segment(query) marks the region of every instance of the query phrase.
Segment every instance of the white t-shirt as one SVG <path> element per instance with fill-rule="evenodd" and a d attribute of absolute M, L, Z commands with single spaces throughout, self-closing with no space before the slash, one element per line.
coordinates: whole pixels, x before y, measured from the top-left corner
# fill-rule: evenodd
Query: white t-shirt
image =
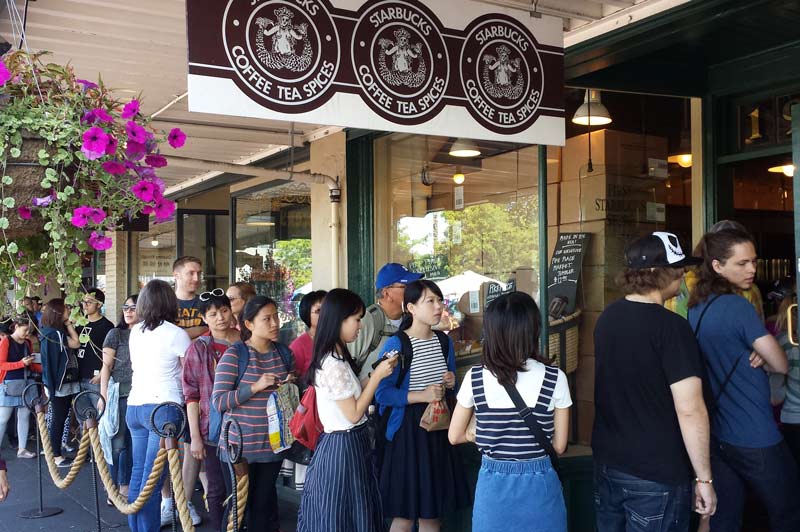
<path fill-rule="evenodd" d="M 518 373 L 516 386 L 526 405 L 532 408 L 536 405 L 541 389 L 545 374 L 545 366 L 541 363 L 530 358 L 526 363 L 526 371 Z M 504 388 L 490 372 L 485 367 L 482 371 L 486 401 L 490 408 L 513 408 L 514 404 Z M 548 410 L 551 411 L 555 408 L 569 408 L 572 404 L 566 375 L 559 369 L 555 389 Z M 474 408 L 474 398 L 472 389 L 471 372 L 468 371 L 463 381 L 457 396 L 458 403 L 466 408 Z"/>
<path fill-rule="evenodd" d="M 362 416 L 361 420 L 357 423 L 351 423 L 342 412 L 336 401 L 342 400 L 352 397 L 357 400 L 361 394 L 361 384 L 348 363 L 329 354 L 323 361 L 321 369 L 317 370 L 315 374 L 315 383 L 318 415 L 326 432 L 346 430 L 366 422 L 366 416 Z"/>
<path fill-rule="evenodd" d="M 128 405 L 158 404 L 167 401 L 172 401 L 180 404 L 184 403 L 181 378 L 181 363 L 179 359 L 183 357 L 192 340 L 184 330 L 169 322 L 164 322 L 153 330 L 142 330 L 141 324 L 132 325 L 129 343 L 131 364 L 133 372 L 131 392 L 128 398 Z"/>

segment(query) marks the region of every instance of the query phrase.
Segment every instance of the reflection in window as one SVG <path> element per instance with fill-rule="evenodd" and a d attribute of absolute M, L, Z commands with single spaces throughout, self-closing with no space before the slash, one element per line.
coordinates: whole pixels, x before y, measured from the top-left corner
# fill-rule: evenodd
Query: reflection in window
<path fill-rule="evenodd" d="M 234 264 L 236 281 L 245 281 L 254 284 L 257 294 L 269 296 L 278 303 L 282 326 L 280 340 L 287 343 L 304 330 L 297 308 L 303 295 L 312 290 L 310 190 L 306 184 L 290 183 L 249 193 L 235 198 L 236 223 Z"/>
<path fill-rule="evenodd" d="M 176 245 L 176 225 L 175 220 L 160 224 L 151 224 L 149 233 L 137 232 L 131 234 L 136 238 L 137 248 L 136 252 L 137 288 L 133 291 L 137 292 L 141 290 L 147 282 L 153 279 L 159 279 L 173 284 L 172 265 L 177 256 Z"/>

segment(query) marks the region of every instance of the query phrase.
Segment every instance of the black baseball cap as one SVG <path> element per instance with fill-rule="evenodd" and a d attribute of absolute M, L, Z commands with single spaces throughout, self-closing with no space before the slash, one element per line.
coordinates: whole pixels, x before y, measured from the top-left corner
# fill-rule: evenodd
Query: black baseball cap
<path fill-rule="evenodd" d="M 700 258 L 685 255 L 676 235 L 666 232 L 654 232 L 631 243 L 625 250 L 626 267 L 634 269 L 657 268 L 677 268 L 701 264 L 704 261 Z"/>

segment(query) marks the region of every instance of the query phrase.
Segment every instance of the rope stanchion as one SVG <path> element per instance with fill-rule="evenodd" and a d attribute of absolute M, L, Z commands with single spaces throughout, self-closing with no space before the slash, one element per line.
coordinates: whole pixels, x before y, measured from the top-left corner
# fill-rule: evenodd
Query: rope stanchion
<path fill-rule="evenodd" d="M 238 532 L 242 524 L 248 497 L 249 489 L 249 475 L 245 474 L 238 478 L 236 494 L 236 511 L 230 512 L 226 532 Z"/>
<path fill-rule="evenodd" d="M 44 453 L 45 460 L 51 477 L 55 485 L 60 489 L 64 489 L 70 486 L 77 476 L 81 468 L 85 462 L 89 453 L 90 445 L 88 431 L 84 431 L 82 436 L 77 454 L 66 476 L 62 478 L 54 459 L 52 445 L 46 423 L 45 414 L 44 410 L 37 410 L 36 417 L 37 424 Z"/>
<path fill-rule="evenodd" d="M 182 464 L 180 456 L 178 437 L 184 432 L 187 424 L 186 415 L 182 406 L 173 402 L 165 402 L 157 406 L 153 411 L 150 418 L 151 427 L 161 438 L 161 444 L 166 450 L 170 474 L 175 507 L 178 511 L 181 524 L 184 532 L 196 532 L 189 511 L 182 476 Z M 160 428 L 156 426 L 156 414 L 163 407 L 170 407 L 177 410 L 180 414 L 181 418 L 179 425 L 171 421 L 165 422 Z M 175 529 L 174 514 L 173 515 L 173 530 Z"/>
<path fill-rule="evenodd" d="M 77 419 L 83 426 L 83 438 L 92 439 L 88 434 L 89 431 L 98 427 L 98 420 L 104 415 L 106 406 L 105 399 L 100 393 L 87 390 L 76 395 L 72 405 Z M 102 522 L 100 514 L 99 493 L 97 482 L 97 468 L 91 465 L 92 486 L 94 497 L 96 516 L 97 532 L 102 532 Z M 90 446 L 90 459 L 92 464 L 96 464 L 98 456 L 103 457 L 102 453 L 99 455 L 95 454 Z M 79 406 L 82 398 L 88 398 L 87 406 L 80 408 Z"/>
<path fill-rule="evenodd" d="M 228 514 L 228 521 L 226 532 L 238 532 L 242 524 L 248 498 L 249 490 L 249 475 L 246 471 L 237 481 L 236 466 L 240 461 L 242 455 L 243 445 L 243 440 L 239 423 L 234 419 L 228 419 L 225 423 L 222 432 L 231 481 L 231 486 L 235 486 L 230 497 L 232 501 L 231 508 Z M 238 442 L 231 441 L 230 436 L 230 429 L 235 424 L 235 432 L 238 436 Z"/>

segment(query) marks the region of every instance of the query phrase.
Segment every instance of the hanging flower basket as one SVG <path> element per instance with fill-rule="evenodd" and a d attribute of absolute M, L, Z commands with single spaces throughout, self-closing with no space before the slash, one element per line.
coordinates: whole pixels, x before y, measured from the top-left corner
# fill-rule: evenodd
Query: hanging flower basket
<path fill-rule="evenodd" d="M 72 68 L 41 61 L 43 54 L 16 52 L 0 60 L 0 282 L 15 290 L 17 300 L 8 302 L 0 298 L 0 315 L 5 316 L 21 309 L 21 297 L 54 277 L 64 292 L 67 304 L 75 305 L 82 297 L 80 256 L 87 251 L 108 249 L 113 243 L 111 236 L 123 222 L 144 215 L 152 216 L 155 224 L 173 217 L 175 204 L 163 196 L 165 185 L 156 173 L 168 163 L 159 152 L 159 145 L 165 141 L 175 148 L 183 146 L 186 136 L 177 128 L 169 132 L 157 132 L 150 128 L 150 118 L 141 114 L 138 99 L 120 103 L 103 84 L 76 78 Z M 43 234 L 49 242 L 47 249 L 29 245 L 31 236 Z M 72 315 L 80 322 L 80 313 L 76 307 Z"/>

